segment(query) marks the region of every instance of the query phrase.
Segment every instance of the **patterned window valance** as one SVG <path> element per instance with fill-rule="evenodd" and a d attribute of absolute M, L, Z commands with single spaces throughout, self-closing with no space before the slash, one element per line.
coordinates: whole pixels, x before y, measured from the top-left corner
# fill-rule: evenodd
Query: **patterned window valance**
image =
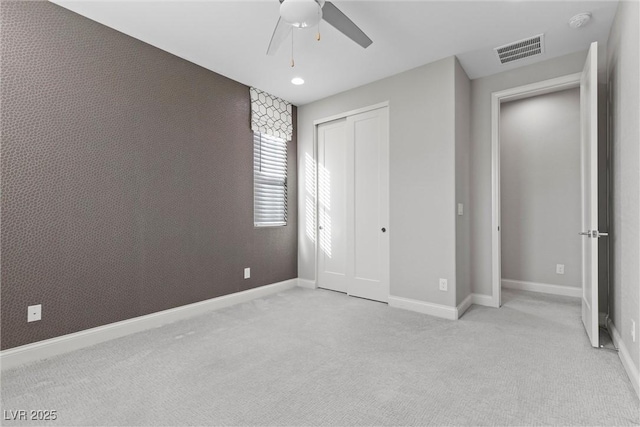
<path fill-rule="evenodd" d="M 259 89 L 250 87 L 251 103 L 251 124 L 252 130 L 286 140 L 291 140 L 293 131 L 292 116 L 292 105 L 288 102 L 267 93 Z"/>

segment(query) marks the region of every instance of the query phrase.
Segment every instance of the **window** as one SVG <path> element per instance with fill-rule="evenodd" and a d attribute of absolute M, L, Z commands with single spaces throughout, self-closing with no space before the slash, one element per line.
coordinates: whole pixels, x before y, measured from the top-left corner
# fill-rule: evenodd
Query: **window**
<path fill-rule="evenodd" d="M 270 226 L 281 226 L 287 224 L 287 144 L 285 140 L 258 132 L 254 132 L 254 223 L 255 227 Z"/>

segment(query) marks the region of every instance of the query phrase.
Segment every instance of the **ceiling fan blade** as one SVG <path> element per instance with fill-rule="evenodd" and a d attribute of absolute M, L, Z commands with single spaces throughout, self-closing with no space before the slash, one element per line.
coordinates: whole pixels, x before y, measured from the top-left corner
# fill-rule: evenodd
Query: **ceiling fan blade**
<path fill-rule="evenodd" d="M 288 24 L 280 17 L 275 28 L 267 51 L 267 55 L 274 55 L 292 30 L 292 27 Z"/>
<path fill-rule="evenodd" d="M 366 48 L 372 44 L 372 40 L 354 23 L 330 1 L 326 1 L 322 9 L 323 19 L 345 35 L 364 48 Z"/>

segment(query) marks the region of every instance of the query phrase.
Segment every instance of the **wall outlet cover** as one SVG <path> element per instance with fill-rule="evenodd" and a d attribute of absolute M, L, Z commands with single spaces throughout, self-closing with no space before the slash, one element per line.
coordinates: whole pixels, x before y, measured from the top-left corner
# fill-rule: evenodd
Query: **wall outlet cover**
<path fill-rule="evenodd" d="M 447 291 L 448 290 L 448 286 L 447 279 L 440 278 L 439 281 L 439 290 L 443 291 Z"/>
<path fill-rule="evenodd" d="M 632 341 L 635 342 L 636 342 L 637 331 L 636 330 L 636 323 L 632 318 L 631 323 L 631 327 Z"/>
<path fill-rule="evenodd" d="M 565 271 L 565 265 L 563 264 L 557 264 L 556 267 L 556 274 L 558 274 L 563 275 Z"/>
<path fill-rule="evenodd" d="M 27 322 L 32 322 L 41 320 L 41 311 L 42 307 L 41 304 L 36 305 L 28 306 L 28 317 Z"/>
<path fill-rule="evenodd" d="M 250 268 L 244 268 L 244 279 L 246 279 L 250 278 Z"/>
<path fill-rule="evenodd" d="M 462 203 L 458 203 L 457 208 L 457 214 L 460 216 L 462 216 L 464 211 L 464 208 Z"/>

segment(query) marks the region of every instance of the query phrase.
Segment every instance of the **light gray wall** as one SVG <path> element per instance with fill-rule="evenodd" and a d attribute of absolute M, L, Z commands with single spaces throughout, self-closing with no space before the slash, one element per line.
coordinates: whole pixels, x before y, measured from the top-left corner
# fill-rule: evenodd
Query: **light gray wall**
<path fill-rule="evenodd" d="M 390 123 L 390 291 L 392 295 L 451 306 L 455 306 L 455 192 L 454 77 L 455 58 L 451 57 L 300 107 L 298 111 L 298 131 L 300 180 L 299 262 L 299 277 L 315 281 L 315 254 L 312 186 L 314 154 L 314 121 L 331 116 L 385 101 L 389 101 Z M 449 292 L 438 291 L 438 278 L 449 278 Z"/>
<path fill-rule="evenodd" d="M 611 118 L 612 182 L 613 205 L 611 215 L 612 227 L 610 239 L 612 244 L 611 301 L 612 319 L 636 367 L 636 372 L 640 365 L 640 338 L 633 342 L 631 336 L 631 319 L 636 320 L 636 335 L 640 326 L 640 150 L 640 129 L 639 125 L 640 109 L 640 89 L 639 85 L 640 65 L 639 2 L 621 1 L 619 5 L 608 43 L 608 57 L 609 90 L 611 94 L 610 113 Z"/>
<path fill-rule="evenodd" d="M 581 239 L 578 234 L 581 226 L 580 118 L 580 88 L 561 91 L 501 104 L 500 131 L 501 173 L 502 278 L 506 279 L 574 287 L 581 287 Z M 565 264 L 565 275 L 556 274 L 556 264 Z"/>
<path fill-rule="evenodd" d="M 457 59 L 455 64 L 455 178 L 456 204 L 455 208 L 456 222 L 456 304 L 460 304 L 471 292 L 470 269 L 470 236 L 471 238 L 469 207 L 470 207 L 469 180 L 470 140 L 470 124 L 471 86 L 469 78 Z M 463 203 L 463 216 L 457 216 L 457 203 Z"/>
<path fill-rule="evenodd" d="M 471 208 L 471 265 L 472 293 L 492 295 L 492 281 L 491 218 L 492 207 L 491 170 L 491 93 L 498 91 L 582 71 L 587 52 L 579 52 L 528 66 L 471 81 L 471 183 Z"/>

